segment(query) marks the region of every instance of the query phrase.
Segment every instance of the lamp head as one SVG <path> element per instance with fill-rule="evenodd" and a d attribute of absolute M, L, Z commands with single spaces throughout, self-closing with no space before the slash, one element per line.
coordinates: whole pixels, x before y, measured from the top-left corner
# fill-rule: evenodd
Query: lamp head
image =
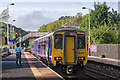
<path fill-rule="evenodd" d="M 13 20 L 14 22 L 16 21 L 14 20 Z"/>
<path fill-rule="evenodd" d="M 13 3 L 9 4 L 12 5 L 16 5 Z"/>
<path fill-rule="evenodd" d="M 86 9 L 86 7 L 82 7 L 82 9 Z"/>

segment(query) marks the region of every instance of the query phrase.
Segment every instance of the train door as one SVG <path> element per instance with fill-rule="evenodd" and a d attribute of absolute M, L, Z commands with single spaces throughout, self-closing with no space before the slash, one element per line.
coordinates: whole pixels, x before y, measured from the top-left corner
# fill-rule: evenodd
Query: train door
<path fill-rule="evenodd" d="M 49 55 L 50 57 L 50 37 L 48 37 L 47 40 L 48 42 L 47 43 L 48 47 L 47 45 L 48 49 L 46 50 L 48 50 L 47 55 L 48 60 L 50 63 Z"/>
<path fill-rule="evenodd" d="M 37 56 L 37 52 L 38 48 L 37 50 L 38 46 L 37 41 L 35 41 L 35 53 Z"/>
<path fill-rule="evenodd" d="M 50 37 L 48 37 L 48 61 L 51 62 L 52 58 L 52 36 Z"/>
<path fill-rule="evenodd" d="M 75 48 L 74 43 L 74 37 L 66 37 L 66 61 L 67 63 L 71 63 L 75 62 L 74 59 L 74 46 Z"/>

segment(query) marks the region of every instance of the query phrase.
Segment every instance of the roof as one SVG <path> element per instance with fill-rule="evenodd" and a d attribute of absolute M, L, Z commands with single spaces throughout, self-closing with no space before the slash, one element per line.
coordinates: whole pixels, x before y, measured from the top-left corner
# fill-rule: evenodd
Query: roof
<path fill-rule="evenodd" d="M 69 22 L 63 25 L 64 26 L 79 26 L 79 24 L 72 21 Z"/>

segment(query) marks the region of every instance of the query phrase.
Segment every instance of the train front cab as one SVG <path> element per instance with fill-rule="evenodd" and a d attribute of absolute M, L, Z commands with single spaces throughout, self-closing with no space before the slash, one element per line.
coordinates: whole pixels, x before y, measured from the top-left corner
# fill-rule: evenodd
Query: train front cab
<path fill-rule="evenodd" d="M 69 32 L 56 32 L 53 36 L 53 49 L 52 53 L 53 51 L 52 57 L 53 65 L 56 66 L 59 64 L 63 65 L 62 66 L 63 71 L 67 72 L 68 73 L 74 72 L 75 71 L 74 69 L 78 70 L 77 69 L 77 68 L 84 67 L 86 65 L 88 57 L 87 46 L 87 37 L 85 33 L 83 32 L 71 32 L 67 31 Z"/>

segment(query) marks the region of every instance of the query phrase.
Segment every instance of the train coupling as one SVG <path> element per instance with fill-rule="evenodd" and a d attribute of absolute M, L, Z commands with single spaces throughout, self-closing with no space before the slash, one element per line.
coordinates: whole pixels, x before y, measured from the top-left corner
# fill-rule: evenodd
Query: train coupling
<path fill-rule="evenodd" d="M 67 68 L 66 72 L 67 70 L 67 74 L 72 74 L 73 72 L 73 66 L 72 65 L 68 65 Z"/>

